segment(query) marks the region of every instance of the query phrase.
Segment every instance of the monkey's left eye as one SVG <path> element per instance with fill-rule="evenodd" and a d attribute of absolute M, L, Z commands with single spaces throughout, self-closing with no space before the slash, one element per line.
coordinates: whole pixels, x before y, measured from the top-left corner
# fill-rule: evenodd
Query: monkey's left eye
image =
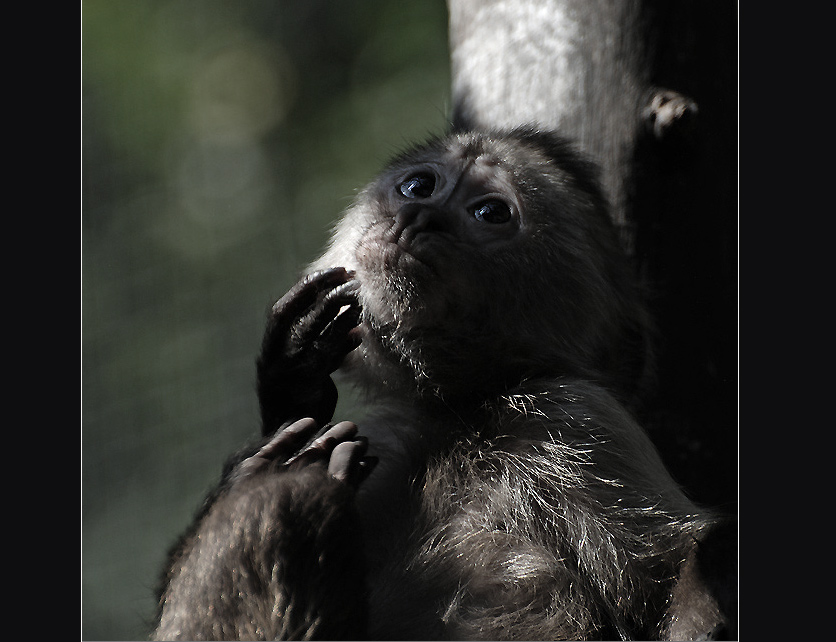
<path fill-rule="evenodd" d="M 511 220 L 512 214 L 510 206 L 505 202 L 498 200 L 489 200 L 472 207 L 472 215 L 478 220 L 482 222 L 494 224 L 500 224 L 505 223 Z"/>
<path fill-rule="evenodd" d="M 408 178 L 398 186 L 400 193 L 407 198 L 426 198 L 432 195 L 435 187 L 435 178 L 432 174 L 426 173 L 419 173 Z"/>

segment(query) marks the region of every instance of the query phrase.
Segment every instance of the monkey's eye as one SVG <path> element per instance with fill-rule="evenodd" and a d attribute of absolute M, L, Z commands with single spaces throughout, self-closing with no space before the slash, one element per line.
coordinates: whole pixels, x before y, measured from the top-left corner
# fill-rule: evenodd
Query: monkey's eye
<path fill-rule="evenodd" d="M 400 193 L 407 198 L 426 198 L 432 195 L 435 187 L 435 178 L 432 174 L 426 173 L 419 173 L 408 178 L 398 186 Z"/>
<path fill-rule="evenodd" d="M 488 200 L 477 205 L 472 208 L 472 213 L 475 218 L 481 222 L 496 224 L 500 224 L 505 223 L 511 220 L 512 214 L 510 206 L 505 202 L 498 200 Z"/>

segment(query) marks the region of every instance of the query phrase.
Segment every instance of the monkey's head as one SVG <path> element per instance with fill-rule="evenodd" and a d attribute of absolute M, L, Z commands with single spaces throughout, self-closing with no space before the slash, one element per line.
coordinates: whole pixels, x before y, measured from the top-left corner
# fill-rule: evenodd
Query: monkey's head
<path fill-rule="evenodd" d="M 397 157 L 375 181 L 365 188 L 337 226 L 328 250 L 311 269 L 341 266 L 356 272 L 362 310 L 363 345 L 348 357 L 346 365 L 368 381 L 446 397 L 488 398 L 529 377 L 571 375 L 589 377 L 618 388 L 634 357 L 632 345 L 643 334 L 644 314 L 633 285 L 631 270 L 620 248 L 592 167 L 557 136 L 528 130 L 488 134 L 460 133 L 434 139 Z"/>

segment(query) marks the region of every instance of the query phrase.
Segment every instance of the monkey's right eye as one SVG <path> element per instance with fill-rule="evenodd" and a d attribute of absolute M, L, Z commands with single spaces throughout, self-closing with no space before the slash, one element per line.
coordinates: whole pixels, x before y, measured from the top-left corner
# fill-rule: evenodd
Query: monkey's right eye
<path fill-rule="evenodd" d="M 408 198 L 426 198 L 432 195 L 435 187 L 435 178 L 432 174 L 426 173 L 419 173 L 408 178 L 397 186 L 402 195 Z"/>

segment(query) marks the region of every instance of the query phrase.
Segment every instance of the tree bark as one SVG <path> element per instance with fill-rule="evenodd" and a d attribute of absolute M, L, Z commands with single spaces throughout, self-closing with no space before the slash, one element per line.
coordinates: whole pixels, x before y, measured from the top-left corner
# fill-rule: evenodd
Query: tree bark
<path fill-rule="evenodd" d="M 697 501 L 731 507 L 737 498 L 737 5 L 729 0 L 449 0 L 454 127 L 511 127 L 530 124 L 556 130 L 574 141 L 600 165 L 602 185 L 612 205 L 613 220 L 648 289 L 659 332 L 658 390 L 643 419 L 673 473 Z"/>

